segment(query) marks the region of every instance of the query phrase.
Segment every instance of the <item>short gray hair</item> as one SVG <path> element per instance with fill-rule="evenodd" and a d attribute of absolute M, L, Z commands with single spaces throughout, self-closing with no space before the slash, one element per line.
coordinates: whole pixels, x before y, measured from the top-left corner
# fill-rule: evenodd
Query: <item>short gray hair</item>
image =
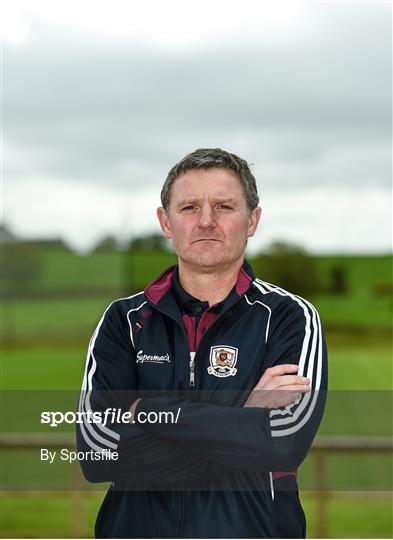
<path fill-rule="evenodd" d="M 234 154 L 228 152 L 218 148 L 214 149 L 198 149 L 184 157 L 184 158 L 171 168 L 164 183 L 161 193 L 161 201 L 162 205 L 167 212 L 169 208 L 172 186 L 177 178 L 186 171 L 194 169 L 205 169 L 217 167 L 233 170 L 238 176 L 244 191 L 247 207 L 250 214 L 258 205 L 259 199 L 255 178 L 251 172 L 248 163 L 243 159 Z"/>

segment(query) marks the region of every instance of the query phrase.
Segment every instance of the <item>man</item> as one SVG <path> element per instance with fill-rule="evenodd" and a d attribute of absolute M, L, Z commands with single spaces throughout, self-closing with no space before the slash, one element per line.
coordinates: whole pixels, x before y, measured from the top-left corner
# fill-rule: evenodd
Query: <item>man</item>
<path fill-rule="evenodd" d="M 326 353 L 319 317 L 314 307 L 306 301 L 280 288 L 254 278 L 251 267 L 244 259 L 247 238 L 255 233 L 261 214 L 255 180 L 245 160 L 219 149 L 200 149 L 188 155 L 170 170 L 161 193 L 162 206 L 157 213 L 164 236 L 172 241 L 179 265 L 168 269 L 142 292 L 110 304 L 90 341 L 79 411 L 102 411 L 113 408 L 132 412 L 132 423 L 92 424 L 86 421 L 78 427 L 78 450 L 117 451 L 119 459 L 99 462 L 87 459 L 81 463 L 86 478 L 93 482 L 108 481 L 112 483 L 97 518 L 96 535 L 103 538 L 116 537 L 276 537 L 305 535 L 304 516 L 297 495 L 296 470 L 305 457 L 322 418 L 327 380 Z M 155 422 L 163 413 L 177 419 L 173 422 Z"/>

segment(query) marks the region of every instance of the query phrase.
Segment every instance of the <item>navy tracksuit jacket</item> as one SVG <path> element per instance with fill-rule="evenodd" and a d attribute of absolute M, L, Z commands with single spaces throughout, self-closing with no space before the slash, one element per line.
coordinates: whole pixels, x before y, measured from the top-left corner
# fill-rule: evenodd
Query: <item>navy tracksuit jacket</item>
<path fill-rule="evenodd" d="M 304 535 L 304 518 L 298 498 L 294 472 L 305 458 L 322 418 L 327 389 L 327 356 L 319 315 L 310 303 L 277 287 L 254 278 L 251 267 L 246 262 L 239 273 L 235 288 L 218 310 L 213 307 L 204 312 L 196 325 L 194 315 L 181 311 L 172 286 L 176 267 L 169 268 L 141 293 L 113 302 L 104 313 L 90 341 L 79 407 L 80 412 L 117 408 L 127 412 L 136 397 L 142 397 L 136 409 L 136 417 L 164 411 L 178 418 L 177 423 L 93 424 L 86 422 L 77 426 L 78 451 L 117 451 L 119 460 L 102 461 L 84 460 L 81 464 L 84 475 L 91 482 L 112 482 L 99 513 L 96 524 L 96 536 L 100 538 L 171 537 L 188 538 L 205 537 L 244 538 L 296 536 Z M 242 407 L 249 394 L 268 367 L 284 363 L 299 364 L 299 374 L 310 378 L 312 390 L 292 405 L 275 410 Z M 289 525 L 290 519 L 303 523 L 300 533 Z M 282 494 L 276 490 L 283 478 L 289 487 Z M 285 508 L 287 515 L 276 515 Z"/>

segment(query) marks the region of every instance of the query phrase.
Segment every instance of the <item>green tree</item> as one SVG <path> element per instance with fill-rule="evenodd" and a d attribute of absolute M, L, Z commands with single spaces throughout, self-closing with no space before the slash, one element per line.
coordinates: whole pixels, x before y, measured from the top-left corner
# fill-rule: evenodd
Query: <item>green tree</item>
<path fill-rule="evenodd" d="M 342 295 L 348 292 L 348 288 L 347 269 L 341 264 L 336 264 L 331 267 L 330 272 L 330 290 L 331 294 Z"/>
<path fill-rule="evenodd" d="M 94 252 L 114 252 L 118 250 L 118 246 L 117 243 L 116 238 L 110 235 L 103 237 L 96 245 L 94 249 Z"/>
<path fill-rule="evenodd" d="M 3 292 L 5 296 L 10 297 L 21 296 L 32 289 L 40 274 L 42 268 L 41 259 L 37 249 L 28 243 L 18 242 L 1 244 L 0 270 Z"/>

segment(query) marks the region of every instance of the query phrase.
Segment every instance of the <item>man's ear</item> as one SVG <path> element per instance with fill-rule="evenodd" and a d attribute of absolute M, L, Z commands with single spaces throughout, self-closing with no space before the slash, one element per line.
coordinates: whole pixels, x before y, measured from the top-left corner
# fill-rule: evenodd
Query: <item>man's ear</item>
<path fill-rule="evenodd" d="M 258 226 L 262 213 L 262 208 L 260 207 L 256 207 L 251 213 L 249 217 L 249 226 L 248 228 L 247 237 L 249 237 L 253 236 Z"/>
<path fill-rule="evenodd" d="M 157 207 L 157 215 L 160 225 L 161 228 L 165 238 L 167 239 L 171 239 L 171 235 L 168 216 L 166 211 L 163 207 L 159 207 L 158 209 Z"/>

